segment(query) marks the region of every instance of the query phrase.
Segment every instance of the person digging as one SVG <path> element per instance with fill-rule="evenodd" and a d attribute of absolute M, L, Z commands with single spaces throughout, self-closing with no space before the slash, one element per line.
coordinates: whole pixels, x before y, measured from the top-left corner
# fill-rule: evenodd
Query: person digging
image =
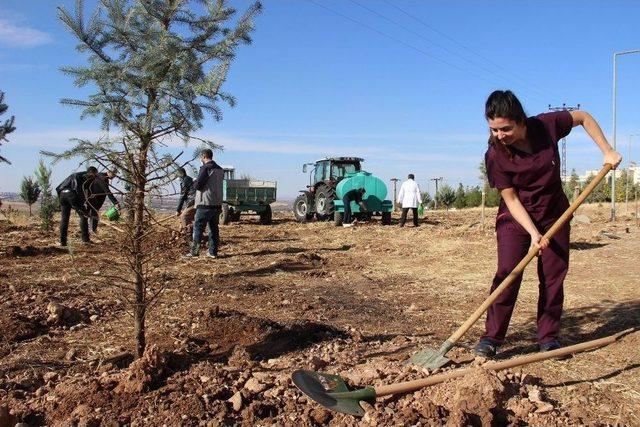
<path fill-rule="evenodd" d="M 194 220 L 196 211 L 195 204 L 195 195 L 196 189 L 194 185 L 194 180 L 188 175 L 183 167 L 179 167 L 177 171 L 178 176 L 180 179 L 180 199 L 176 210 L 181 222 L 181 232 L 187 235 L 192 233 Z"/>
<path fill-rule="evenodd" d="M 543 235 L 570 205 L 563 190 L 560 172 L 560 159 L 557 143 L 571 132 L 573 127 L 582 126 L 604 155 L 603 163 L 612 165 L 615 170 L 623 158 L 610 146 L 596 120 L 586 112 L 577 110 L 545 113 L 532 117 L 527 117 L 520 102 L 512 92 L 498 90 L 491 94 L 485 103 L 485 116 L 490 132 L 489 145 L 485 157 L 486 170 L 489 184 L 500 191 L 501 200 L 496 219 L 498 266 L 491 288 L 492 293 L 531 249 L 539 249 L 538 266 L 539 290 L 537 324 L 539 349 L 543 352 L 559 349 L 561 345 L 559 341 L 560 324 L 563 308 L 563 283 L 569 266 L 569 241 L 570 227 L 568 222 L 549 240 Z M 493 357 L 504 341 L 514 308 L 522 278 L 521 273 L 510 287 L 497 298 L 488 309 L 484 334 L 475 348 L 475 354 L 486 357 Z"/>
<path fill-rule="evenodd" d="M 353 201 L 359 205 L 363 212 L 367 211 L 366 206 L 363 201 L 363 196 L 366 191 L 364 188 L 355 188 L 345 193 L 342 200 L 344 206 L 343 223 L 343 227 L 352 227 L 356 224 L 356 220 L 352 220 L 351 203 Z"/>
<path fill-rule="evenodd" d="M 60 184 L 55 188 L 60 201 L 61 214 L 60 227 L 60 246 L 67 247 L 68 228 L 71 211 L 72 209 L 76 211 L 80 219 L 80 227 L 82 235 L 82 243 L 86 245 L 91 244 L 89 233 L 89 227 L 88 223 L 89 213 L 86 204 L 88 190 L 96 179 L 98 175 L 98 170 L 93 166 L 89 166 L 85 172 L 80 172 L 71 174 Z"/>

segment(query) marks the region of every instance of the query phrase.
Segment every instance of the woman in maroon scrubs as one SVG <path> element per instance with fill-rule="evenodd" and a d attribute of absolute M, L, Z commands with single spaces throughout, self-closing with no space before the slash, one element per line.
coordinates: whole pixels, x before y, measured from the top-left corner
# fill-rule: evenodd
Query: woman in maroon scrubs
<path fill-rule="evenodd" d="M 568 223 L 558 231 L 550 241 L 542 236 L 570 205 L 563 191 L 560 173 L 560 161 L 557 144 L 560 139 L 568 135 L 573 127 L 581 125 L 604 154 L 604 163 L 609 163 L 616 167 L 622 160 L 621 156 L 611 148 L 598 124 L 591 115 L 583 111 L 565 111 L 546 113 L 533 117 L 527 117 L 520 102 L 511 91 L 495 91 L 488 97 L 485 108 L 485 114 L 490 130 L 489 148 L 484 156 L 489 184 L 500 191 L 501 200 L 496 221 L 498 267 L 491 289 L 491 293 L 497 287 L 524 257 L 530 248 L 534 247 L 540 250 L 537 268 L 539 280 L 539 295 L 537 317 L 538 342 L 541 352 L 560 348 L 558 340 L 563 301 L 563 282 L 568 269 L 570 227 Z M 522 278 L 521 276 L 488 308 L 485 333 L 475 348 L 475 354 L 491 358 L 504 341 Z"/>

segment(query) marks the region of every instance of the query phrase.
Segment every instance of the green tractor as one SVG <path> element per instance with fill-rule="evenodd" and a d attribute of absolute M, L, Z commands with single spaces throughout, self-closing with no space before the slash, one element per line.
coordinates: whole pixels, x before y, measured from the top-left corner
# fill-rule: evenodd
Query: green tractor
<path fill-rule="evenodd" d="M 333 219 L 334 215 L 334 202 L 336 198 L 336 188 L 338 183 L 349 173 L 354 173 L 361 170 L 361 163 L 364 159 L 356 157 L 332 157 L 318 160 L 314 163 L 303 164 L 303 173 L 307 172 L 309 166 L 313 166 L 310 175 L 310 182 L 306 190 L 302 190 L 300 195 L 294 200 L 293 210 L 296 220 L 300 222 L 306 222 L 312 220 L 314 216 L 319 220 L 326 220 Z"/>
<path fill-rule="evenodd" d="M 341 224 L 344 207 L 342 198 L 347 191 L 361 187 L 366 190 L 363 200 L 367 211 L 362 211 L 358 205 L 352 202 L 351 209 L 354 217 L 360 220 L 369 220 L 374 215 L 381 215 L 383 225 L 390 225 L 393 206 L 392 201 L 386 200 L 387 188 L 383 181 L 369 173 L 361 170 L 361 163 L 365 159 L 354 157 L 334 157 L 319 160 L 303 166 L 303 172 L 307 173 L 307 166 L 314 166 L 310 174 L 310 185 L 295 199 L 293 209 L 296 220 L 300 222 L 310 221 L 314 216 L 319 220 L 334 220 L 336 225 Z"/>

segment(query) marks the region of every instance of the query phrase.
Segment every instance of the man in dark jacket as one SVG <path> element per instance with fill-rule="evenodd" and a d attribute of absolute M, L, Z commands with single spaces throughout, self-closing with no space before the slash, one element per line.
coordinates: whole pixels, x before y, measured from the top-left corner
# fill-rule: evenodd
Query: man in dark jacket
<path fill-rule="evenodd" d="M 96 178 L 92 183 L 90 187 L 90 192 L 88 195 L 86 203 L 89 215 L 89 223 L 91 230 L 95 233 L 97 231 L 99 220 L 99 212 L 107 197 L 120 210 L 120 204 L 111 191 L 109 185 L 109 181 L 117 176 L 115 171 L 108 171 L 105 173 L 99 173 Z"/>
<path fill-rule="evenodd" d="M 80 218 L 80 226 L 82 234 L 82 240 L 83 244 L 90 244 L 88 225 L 88 213 L 86 206 L 87 193 L 91 185 L 96 178 L 98 172 L 95 167 L 89 166 L 86 172 L 80 172 L 72 174 L 63 181 L 56 189 L 60 201 L 61 211 L 60 234 L 60 246 L 67 246 L 67 241 L 68 227 L 71 209 L 74 209 L 78 214 Z"/>
<path fill-rule="evenodd" d="M 183 257 L 188 258 L 199 257 L 200 243 L 206 225 L 209 225 L 209 247 L 207 256 L 211 258 L 216 258 L 217 256 L 219 241 L 219 232 L 218 223 L 221 212 L 223 197 L 223 188 L 224 170 L 212 159 L 213 155 L 212 150 L 208 149 L 203 149 L 199 158 L 203 164 L 196 179 L 193 184 L 196 190 L 195 197 L 195 203 L 196 211 L 194 220 L 193 239 L 190 252 Z"/>
<path fill-rule="evenodd" d="M 180 167 L 177 172 L 180 179 L 180 199 L 177 208 L 177 212 L 180 217 L 183 231 L 189 230 L 194 220 L 196 210 L 195 207 L 195 197 L 196 189 L 193 183 L 193 179 L 187 175 L 185 168 Z"/>

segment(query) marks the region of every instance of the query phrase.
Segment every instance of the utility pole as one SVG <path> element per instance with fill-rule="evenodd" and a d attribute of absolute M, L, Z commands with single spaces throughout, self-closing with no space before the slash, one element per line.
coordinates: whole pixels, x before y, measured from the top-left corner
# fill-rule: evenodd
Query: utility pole
<path fill-rule="evenodd" d="M 429 180 L 434 181 L 435 181 L 435 187 L 434 206 L 434 210 L 437 210 L 437 206 L 438 188 L 438 181 L 442 181 L 443 179 L 443 177 L 435 177 L 437 178 L 432 178 Z"/>
<path fill-rule="evenodd" d="M 566 137 L 562 139 L 561 150 L 561 176 L 563 183 L 566 179 L 567 175 L 566 168 Z M 549 103 L 548 109 L 551 111 L 572 111 L 580 109 L 580 103 L 575 107 L 568 106 L 568 108 L 564 102 L 561 107 L 553 107 Z"/>
<path fill-rule="evenodd" d="M 613 93 L 612 108 L 613 112 L 612 116 L 613 120 L 613 150 L 616 151 L 617 113 L 617 57 L 619 56 L 633 54 L 640 54 L 640 49 L 633 49 L 635 50 L 630 50 L 613 53 Z M 616 214 L 615 199 L 616 193 L 615 189 L 616 171 L 615 169 L 612 170 L 611 193 L 611 220 L 612 222 L 616 220 Z"/>
<path fill-rule="evenodd" d="M 393 182 L 393 211 L 396 212 L 397 210 L 397 182 L 400 180 L 397 178 L 391 178 L 390 181 Z"/>

